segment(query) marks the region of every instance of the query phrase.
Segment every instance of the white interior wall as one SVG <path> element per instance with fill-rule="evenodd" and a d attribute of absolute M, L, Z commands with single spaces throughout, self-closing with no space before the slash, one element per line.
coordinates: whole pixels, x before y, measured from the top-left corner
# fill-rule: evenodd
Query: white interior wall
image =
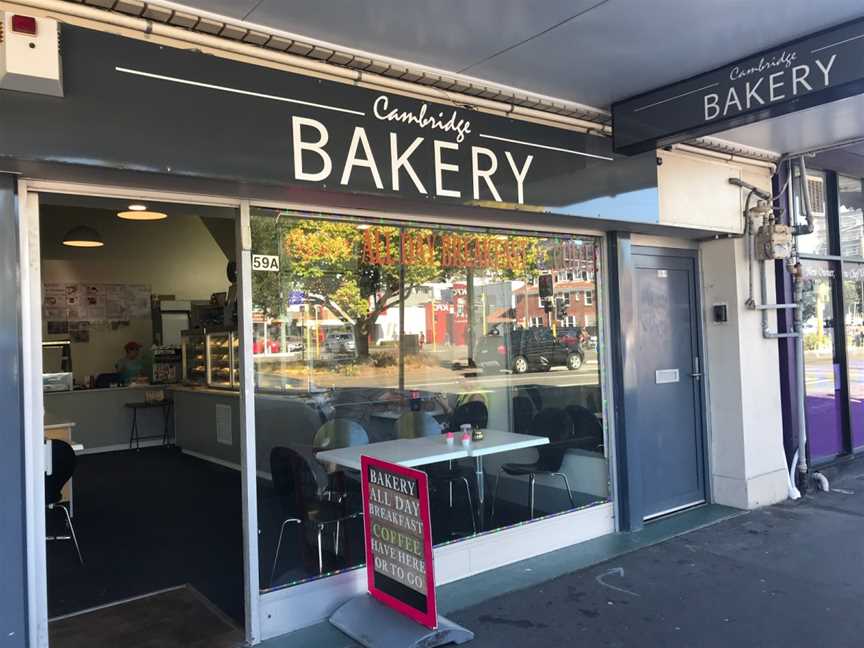
<path fill-rule="evenodd" d="M 178 299 L 208 299 L 212 293 L 227 290 L 226 268 L 227 258 L 200 218 L 188 215 L 152 222 L 123 221 L 110 212 L 74 207 L 43 206 L 41 213 L 42 282 L 148 284 L 153 294 L 173 294 Z M 113 371 L 114 364 L 123 354 L 123 346 L 132 339 L 147 347 L 152 343 L 152 320 L 148 318 L 130 320 L 129 325 L 114 329 L 109 325 L 91 326 L 89 343 L 72 343 L 72 354 L 75 379 L 81 381 L 88 375 Z M 102 248 L 72 248 L 61 245 L 66 231 L 77 225 L 93 226 L 100 234 L 105 244 Z M 47 323 L 43 320 L 43 336 L 47 339 L 67 339 L 67 335 L 47 335 Z"/>

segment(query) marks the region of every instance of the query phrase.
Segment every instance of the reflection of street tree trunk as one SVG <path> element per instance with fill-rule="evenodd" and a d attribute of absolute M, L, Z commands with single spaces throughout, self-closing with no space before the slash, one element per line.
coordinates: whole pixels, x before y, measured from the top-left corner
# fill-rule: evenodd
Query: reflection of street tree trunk
<path fill-rule="evenodd" d="M 369 356 L 369 332 L 368 320 L 363 319 L 354 324 L 354 336 L 357 356 L 360 358 L 365 358 Z"/>

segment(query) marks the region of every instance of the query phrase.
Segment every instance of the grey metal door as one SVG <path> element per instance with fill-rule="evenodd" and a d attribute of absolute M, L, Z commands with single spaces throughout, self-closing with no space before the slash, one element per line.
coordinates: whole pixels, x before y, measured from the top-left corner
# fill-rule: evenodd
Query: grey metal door
<path fill-rule="evenodd" d="M 634 248 L 633 253 L 636 302 L 635 360 L 638 380 L 638 415 L 634 432 L 638 435 L 642 478 L 643 517 L 650 518 L 703 502 L 705 497 L 701 371 L 695 252 Z"/>

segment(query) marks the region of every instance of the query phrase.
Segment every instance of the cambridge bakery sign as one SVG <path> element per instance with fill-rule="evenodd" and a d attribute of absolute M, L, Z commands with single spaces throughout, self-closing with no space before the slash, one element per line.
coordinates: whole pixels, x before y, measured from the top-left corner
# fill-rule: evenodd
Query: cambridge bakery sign
<path fill-rule="evenodd" d="M 584 200 L 587 182 L 578 178 L 602 175 L 615 164 L 610 139 L 484 113 L 463 106 L 421 100 L 264 67 L 65 25 L 62 30 L 63 99 L 0 90 L 0 155 L 15 159 L 61 162 L 265 184 L 299 185 L 317 189 L 396 195 L 408 198 L 508 207 L 566 205 Z"/>
<path fill-rule="evenodd" d="M 864 92 L 864 19 L 859 19 L 803 38 L 732 63 L 707 73 L 613 104 L 614 149 L 617 153 L 632 154 L 711 134 L 844 98 Z"/>

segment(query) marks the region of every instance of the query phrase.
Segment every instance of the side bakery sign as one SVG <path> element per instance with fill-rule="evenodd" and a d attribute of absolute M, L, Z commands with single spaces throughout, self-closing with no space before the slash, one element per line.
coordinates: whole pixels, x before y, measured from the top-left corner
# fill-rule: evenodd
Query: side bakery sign
<path fill-rule="evenodd" d="M 732 63 L 704 74 L 615 103 L 612 107 L 614 148 L 616 153 L 634 154 L 829 102 L 864 92 L 864 19 L 859 19 L 803 38 Z"/>
<path fill-rule="evenodd" d="M 428 628 L 435 629 L 437 625 L 437 616 L 427 476 L 425 472 L 404 467 L 367 456 L 361 456 L 361 464 L 368 590 L 373 597 Z"/>
<path fill-rule="evenodd" d="M 221 58 L 65 25 L 63 31 L 64 100 L 0 91 L 0 156 L 95 165 L 247 182 L 307 186 L 314 188 L 488 205 L 566 205 L 585 200 L 585 183 L 578 175 L 595 167 L 606 169 L 613 163 L 610 139 L 483 112 L 452 103 L 443 89 L 440 102 L 375 91 L 369 88 Z"/>

